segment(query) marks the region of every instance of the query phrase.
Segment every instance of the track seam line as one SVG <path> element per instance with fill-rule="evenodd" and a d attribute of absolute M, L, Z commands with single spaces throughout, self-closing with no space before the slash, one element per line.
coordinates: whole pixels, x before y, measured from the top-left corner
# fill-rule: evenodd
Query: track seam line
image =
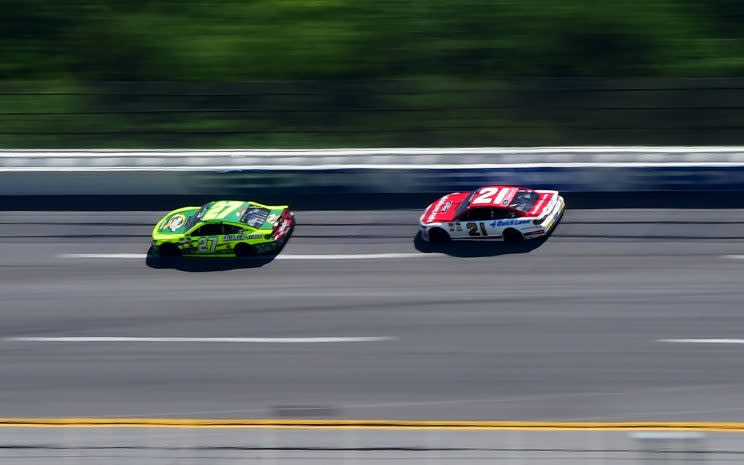
<path fill-rule="evenodd" d="M 0 418 L 0 428 L 205 428 L 209 428 L 320 429 L 343 429 L 426 430 L 430 429 L 445 430 L 497 430 L 550 431 L 690 431 L 744 432 L 744 422 L 554 422 L 526 421 L 408 420 L 344 420 L 316 419 L 310 420 L 288 419 L 179 419 L 157 418 Z"/>

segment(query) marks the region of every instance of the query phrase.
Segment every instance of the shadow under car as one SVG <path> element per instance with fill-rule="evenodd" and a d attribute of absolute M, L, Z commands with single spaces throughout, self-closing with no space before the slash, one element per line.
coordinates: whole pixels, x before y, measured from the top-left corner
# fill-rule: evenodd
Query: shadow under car
<path fill-rule="evenodd" d="M 414 245 L 417 250 L 423 253 L 443 253 L 450 256 L 468 258 L 498 256 L 512 254 L 522 254 L 529 253 L 543 245 L 549 236 L 513 243 L 497 241 L 451 241 L 443 243 L 431 243 L 422 239 L 419 232 L 414 239 Z"/>
<path fill-rule="evenodd" d="M 196 257 L 162 257 L 148 252 L 146 260 L 146 265 L 151 268 L 160 269 L 174 269 L 186 272 L 208 272 L 244 269 L 259 268 L 273 261 L 277 253 L 247 257 L 202 258 Z"/>

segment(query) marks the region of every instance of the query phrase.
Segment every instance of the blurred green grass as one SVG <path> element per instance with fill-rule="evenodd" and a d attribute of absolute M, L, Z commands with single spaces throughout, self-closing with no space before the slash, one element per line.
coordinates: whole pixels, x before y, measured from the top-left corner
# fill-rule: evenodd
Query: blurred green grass
<path fill-rule="evenodd" d="M 256 147 L 546 145 L 561 144 L 718 144 L 743 142 L 740 112 L 744 69 L 744 4 L 732 0 L 686 1 L 661 0 L 606 2 L 579 0 L 430 0 L 414 1 L 368 0 L 140 1 L 103 1 L 3 0 L 0 18 L 0 147 Z"/>

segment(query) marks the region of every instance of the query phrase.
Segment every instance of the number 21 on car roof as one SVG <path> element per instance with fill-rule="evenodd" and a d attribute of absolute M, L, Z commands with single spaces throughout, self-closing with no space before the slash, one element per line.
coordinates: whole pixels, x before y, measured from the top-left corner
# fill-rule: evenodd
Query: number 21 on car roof
<path fill-rule="evenodd" d="M 476 206 L 489 205 L 508 205 L 518 190 L 518 187 L 484 187 L 479 190 L 469 204 Z"/>

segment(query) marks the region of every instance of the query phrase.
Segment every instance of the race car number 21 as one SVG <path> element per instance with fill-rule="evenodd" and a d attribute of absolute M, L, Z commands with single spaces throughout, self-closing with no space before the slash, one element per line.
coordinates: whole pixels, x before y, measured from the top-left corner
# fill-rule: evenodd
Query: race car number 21
<path fill-rule="evenodd" d="M 214 252 L 217 245 L 218 239 L 216 238 L 211 238 L 201 237 L 198 242 L 198 251 L 202 253 L 209 253 Z"/>
<path fill-rule="evenodd" d="M 466 227 L 469 232 L 469 236 L 477 237 L 484 236 L 482 237 L 488 236 L 487 231 L 483 223 L 466 223 Z M 479 230 L 479 225 L 480 227 L 480 233 Z"/>

